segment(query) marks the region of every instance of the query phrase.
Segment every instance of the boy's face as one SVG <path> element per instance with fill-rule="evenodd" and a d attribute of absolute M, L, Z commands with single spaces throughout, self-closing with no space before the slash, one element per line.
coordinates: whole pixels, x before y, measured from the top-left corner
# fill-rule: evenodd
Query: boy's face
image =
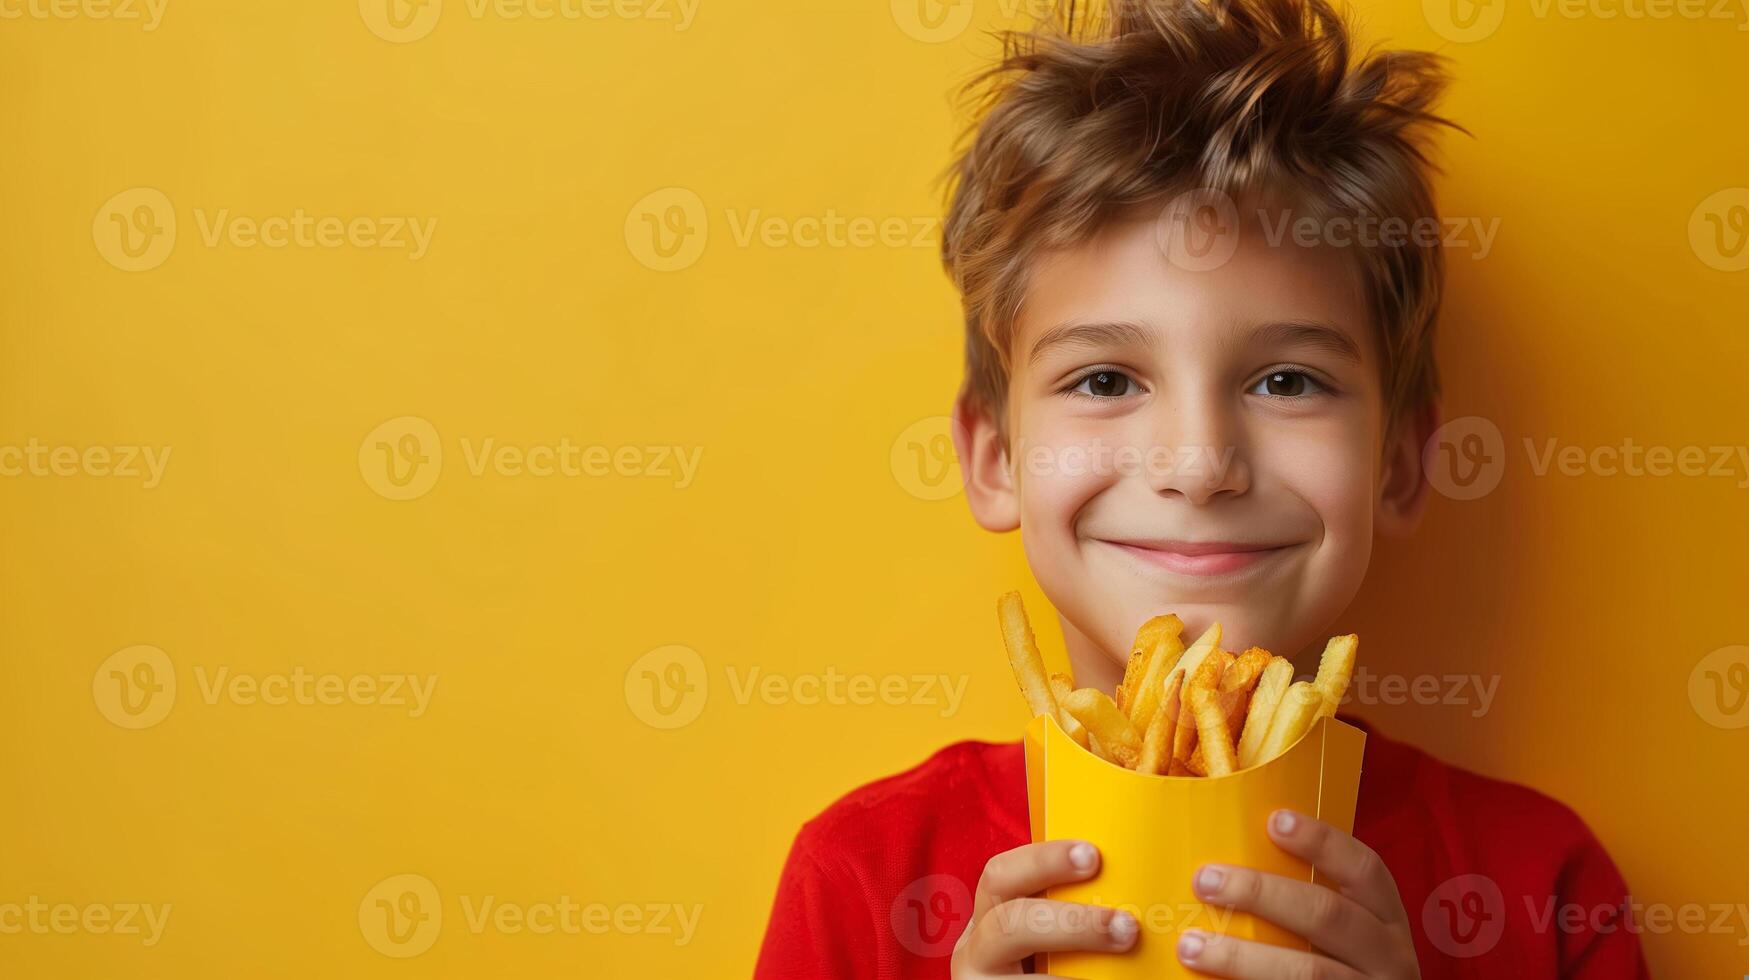
<path fill-rule="evenodd" d="M 1269 244 L 1256 222 L 1245 228 L 1233 257 L 1212 270 L 1183 269 L 1164 257 L 1151 214 L 1116 222 L 1083 246 L 1053 254 L 1036 264 L 1012 340 L 1005 451 L 993 421 L 961 408 L 961 455 L 975 516 L 993 530 L 1020 528 L 1030 568 L 1064 620 L 1065 638 L 1080 667 L 1097 650 L 1113 665 L 1125 655 L 1141 622 L 1174 611 L 1196 632 L 1218 619 L 1228 649 L 1257 645 L 1291 656 L 1319 639 L 1356 593 L 1366 570 L 1375 529 L 1411 526 L 1423 497 L 1416 424 L 1392 452 L 1381 452 L 1385 426 L 1379 347 L 1351 258 L 1335 248 Z"/>

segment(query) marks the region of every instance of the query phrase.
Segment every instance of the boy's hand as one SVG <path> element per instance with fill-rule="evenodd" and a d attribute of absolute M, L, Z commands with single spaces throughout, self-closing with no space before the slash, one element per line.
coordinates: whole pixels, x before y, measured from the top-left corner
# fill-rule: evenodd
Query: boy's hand
<path fill-rule="evenodd" d="M 1331 887 L 1227 865 L 1206 865 L 1198 871 L 1192 887 L 1203 901 L 1258 915 L 1308 940 L 1318 952 L 1310 953 L 1189 929 L 1179 938 L 1179 961 L 1201 973 L 1233 978 L 1317 977 L 1321 980 L 1360 980 L 1364 978 L 1414 980 L 1420 976 L 1407 915 L 1392 877 L 1376 853 L 1354 837 L 1316 819 L 1282 809 L 1271 816 L 1268 830 L 1273 840 L 1286 851 L 1309 862 Z"/>
<path fill-rule="evenodd" d="M 978 883 L 973 914 L 952 955 L 952 978 L 966 980 L 1023 974 L 1023 961 L 1034 953 L 1067 950 L 1121 952 L 1132 948 L 1138 933 L 1138 922 L 1132 915 L 1103 907 L 1030 898 L 1051 886 L 1086 879 L 1098 872 L 1100 854 L 1091 844 L 1079 841 L 1063 840 L 1024 845 L 990 858 Z"/>

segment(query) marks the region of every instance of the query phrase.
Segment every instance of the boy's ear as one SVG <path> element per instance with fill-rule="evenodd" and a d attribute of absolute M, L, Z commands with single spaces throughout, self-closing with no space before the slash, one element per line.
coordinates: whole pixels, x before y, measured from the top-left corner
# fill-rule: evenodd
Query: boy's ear
<path fill-rule="evenodd" d="M 1374 527 L 1381 533 L 1392 536 L 1406 536 L 1415 530 L 1425 509 L 1429 485 L 1424 466 L 1424 451 L 1427 441 L 1440 426 L 1441 414 L 1437 401 L 1430 399 L 1424 406 L 1408 413 L 1401 421 L 1390 445 L 1385 448 L 1380 494 Z"/>
<path fill-rule="evenodd" d="M 952 433 L 968 503 L 974 518 L 985 529 L 997 532 L 1012 531 L 1019 527 L 1019 507 L 1007 454 L 998 424 L 986 409 L 975 403 L 963 390 L 955 400 Z"/>

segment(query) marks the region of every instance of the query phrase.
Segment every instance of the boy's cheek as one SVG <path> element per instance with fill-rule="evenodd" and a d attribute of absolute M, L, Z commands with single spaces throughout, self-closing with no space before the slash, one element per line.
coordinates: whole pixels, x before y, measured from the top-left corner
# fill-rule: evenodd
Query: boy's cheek
<path fill-rule="evenodd" d="M 1297 437 L 1282 436 L 1260 444 L 1253 456 L 1254 490 L 1263 490 L 1272 484 L 1282 488 L 1314 511 L 1326 537 L 1337 536 L 1346 540 L 1370 542 L 1373 512 L 1378 491 L 1379 460 L 1377 450 L 1351 429 L 1342 427 L 1323 433 L 1321 439 L 1310 433 Z"/>
<path fill-rule="evenodd" d="M 1023 533 L 1029 520 L 1036 531 L 1074 533 L 1073 522 L 1083 505 L 1112 485 L 1117 478 L 1109 459 L 1109 445 L 1094 440 L 1068 439 L 1047 441 L 1036 439 L 1016 441 L 1012 465 L 1021 501 Z"/>

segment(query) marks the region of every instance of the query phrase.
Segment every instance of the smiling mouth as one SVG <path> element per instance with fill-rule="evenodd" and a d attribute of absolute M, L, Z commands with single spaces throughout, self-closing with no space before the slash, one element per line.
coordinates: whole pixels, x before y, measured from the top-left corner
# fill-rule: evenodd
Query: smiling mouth
<path fill-rule="evenodd" d="M 1294 546 L 1290 544 L 1267 544 L 1228 542 L 1194 542 L 1155 540 L 1100 540 L 1136 558 L 1178 574 L 1204 576 L 1219 576 L 1239 572 L 1284 554 Z"/>

